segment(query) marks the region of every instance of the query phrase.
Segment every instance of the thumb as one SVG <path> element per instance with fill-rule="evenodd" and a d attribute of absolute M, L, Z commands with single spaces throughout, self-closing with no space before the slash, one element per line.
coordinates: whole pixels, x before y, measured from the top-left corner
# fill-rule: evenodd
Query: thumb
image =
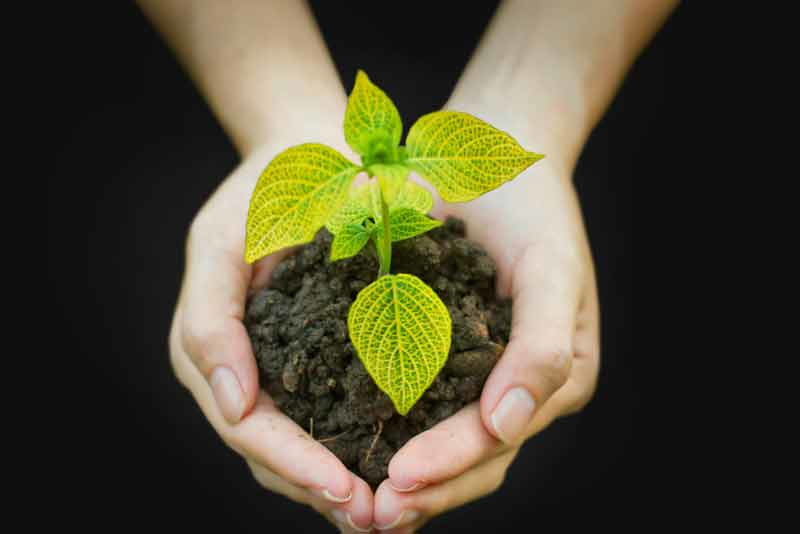
<path fill-rule="evenodd" d="M 528 246 L 520 256 L 512 274 L 512 289 L 513 309 L 510 342 L 485 384 L 481 399 L 481 417 L 488 431 L 507 444 L 517 444 L 527 437 L 529 427 L 535 413 L 566 381 L 569 376 L 573 351 L 573 340 L 579 300 L 579 279 L 576 267 L 554 260 L 553 256 Z"/>
<path fill-rule="evenodd" d="M 185 351 L 208 382 L 220 411 L 229 423 L 234 424 L 253 408 L 258 393 L 258 372 L 248 334 L 242 322 L 247 291 L 251 275 L 251 268 L 235 250 L 227 250 L 217 245 L 219 240 L 200 229 L 193 228 L 187 245 L 186 272 L 182 294 L 181 342 Z"/>

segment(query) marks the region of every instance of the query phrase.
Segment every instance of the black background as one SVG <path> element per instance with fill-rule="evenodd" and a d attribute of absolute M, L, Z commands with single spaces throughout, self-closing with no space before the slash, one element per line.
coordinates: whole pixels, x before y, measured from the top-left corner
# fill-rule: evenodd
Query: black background
<path fill-rule="evenodd" d="M 76 469 L 76 505 L 70 508 L 69 519 L 88 528 L 117 525 L 245 532 L 332 532 L 324 521 L 305 508 L 262 490 L 251 478 L 245 464 L 218 439 L 189 396 L 174 380 L 168 362 L 166 339 L 182 273 L 184 236 L 195 212 L 237 161 L 236 154 L 201 98 L 160 39 L 133 4 L 107 2 L 74 11 L 60 53 L 67 68 L 60 81 L 68 90 L 67 115 L 53 155 L 57 171 L 48 175 L 48 285 L 57 288 L 52 308 L 61 344 L 59 359 L 70 363 L 69 393 L 60 400 L 67 440 L 76 453 L 64 461 Z M 558 422 L 524 446 L 500 491 L 430 522 L 426 532 L 508 532 L 571 524 L 579 517 L 604 525 L 618 524 L 638 498 L 637 458 L 642 376 L 636 361 L 644 357 L 634 345 L 634 188 L 642 176 L 652 183 L 668 180 L 667 170 L 658 164 L 677 129 L 675 113 L 680 104 L 670 90 L 670 80 L 678 75 L 679 39 L 685 23 L 680 7 L 635 65 L 609 112 L 591 137 L 575 174 L 595 258 L 603 313 L 603 363 L 597 395 L 583 413 Z M 460 24 L 436 28 L 448 12 L 432 2 L 405 2 L 396 24 L 367 4 L 312 2 L 346 88 L 350 88 L 357 68 L 363 68 L 389 91 L 407 123 L 444 104 L 493 10 L 495 3 L 459 3 Z"/>

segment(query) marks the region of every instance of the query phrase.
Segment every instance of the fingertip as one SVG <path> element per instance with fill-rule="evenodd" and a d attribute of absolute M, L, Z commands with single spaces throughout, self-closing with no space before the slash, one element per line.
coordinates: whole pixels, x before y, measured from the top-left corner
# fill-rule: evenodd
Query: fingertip
<path fill-rule="evenodd" d="M 401 493 L 405 493 L 414 491 L 424 486 L 425 482 L 420 475 L 415 469 L 415 466 L 420 465 L 419 459 L 417 458 L 416 449 L 410 441 L 390 460 L 388 471 L 389 478 L 387 479 L 390 486 L 394 491 Z"/>
<path fill-rule="evenodd" d="M 244 393 L 239 380 L 236 375 L 229 367 L 220 365 L 214 368 L 211 373 L 209 379 L 209 383 L 217 406 L 228 423 L 235 424 L 239 422 L 246 409 Z"/>
<path fill-rule="evenodd" d="M 419 511 L 414 508 L 415 498 L 411 495 L 399 493 L 392 488 L 390 481 L 386 478 L 376 490 L 373 517 L 373 526 L 379 531 L 391 530 L 402 526 L 406 526 L 416 520 L 419 515 Z"/>
<path fill-rule="evenodd" d="M 319 486 L 316 490 L 325 500 L 337 504 L 342 504 L 351 502 L 354 495 L 354 483 L 351 474 L 340 462 L 339 465 L 333 468 L 328 470 L 328 473 L 321 473 L 319 477 L 321 481 Z"/>
<path fill-rule="evenodd" d="M 232 367 L 240 385 L 242 394 L 242 409 L 240 415 L 240 419 L 246 416 L 253 410 L 258 398 L 260 389 L 258 375 L 258 368 L 254 357 L 251 355 L 248 359 L 240 360 L 233 363 Z"/>
<path fill-rule="evenodd" d="M 353 492 L 353 497 L 349 507 L 349 511 L 346 517 L 347 523 L 352 529 L 361 532 L 370 532 L 373 521 L 373 516 L 374 500 L 371 488 L 363 479 L 351 473 Z"/>
<path fill-rule="evenodd" d="M 393 490 L 400 493 L 409 493 L 425 487 L 425 482 L 414 482 L 398 483 L 397 485 L 392 481 L 390 479 L 390 484 Z"/>
<path fill-rule="evenodd" d="M 249 342 L 249 338 L 245 338 L 246 344 L 233 342 L 228 352 L 220 355 L 219 363 L 211 369 L 208 380 L 218 407 L 229 424 L 236 424 L 252 410 L 257 400 L 259 391 L 258 370 Z"/>
<path fill-rule="evenodd" d="M 481 422 L 486 431 L 497 440 L 503 441 L 501 437 L 497 433 L 492 416 L 493 412 L 497 405 L 502 392 L 500 389 L 502 385 L 497 383 L 497 380 L 493 381 L 491 374 L 485 385 L 480 398 L 480 416 Z"/>
<path fill-rule="evenodd" d="M 399 499 L 398 498 L 399 494 L 393 490 L 389 479 L 385 479 L 379 486 L 375 492 L 374 500 L 373 525 L 377 528 L 383 525 L 388 525 L 392 523 L 400 513 Z"/>

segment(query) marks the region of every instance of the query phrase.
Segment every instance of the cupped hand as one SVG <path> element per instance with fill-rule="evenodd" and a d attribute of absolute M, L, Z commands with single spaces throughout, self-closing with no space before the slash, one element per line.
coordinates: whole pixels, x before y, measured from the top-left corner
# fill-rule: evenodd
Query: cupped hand
<path fill-rule="evenodd" d="M 498 489 L 521 444 L 550 424 L 554 419 L 580 410 L 594 393 L 599 367 L 599 312 L 593 264 L 577 199 L 567 167 L 558 165 L 558 158 L 545 158 L 509 183 L 468 204 L 439 204 L 434 213 L 438 217 L 453 215 L 466 221 L 468 237 L 482 243 L 497 264 L 499 295 L 513 298 L 512 328 L 508 346 L 486 382 L 480 401 L 469 405 L 431 429 L 412 438 L 390 461 L 388 477 L 375 492 L 374 524 L 392 532 L 411 532 L 432 517 Z M 536 149 L 536 145 L 519 139 L 522 145 Z"/>
<path fill-rule="evenodd" d="M 316 441 L 277 408 L 269 396 L 259 388 L 257 367 L 243 319 L 248 294 L 268 281 L 270 272 L 283 255 L 274 254 L 251 266 L 244 262 L 245 225 L 250 196 L 260 172 L 276 153 L 288 147 L 276 143 L 253 153 L 226 179 L 199 212 L 191 226 L 186 247 L 186 269 L 169 339 L 172 366 L 179 381 L 188 388 L 209 421 L 225 443 L 242 456 L 260 484 L 295 501 L 307 504 L 345 531 L 367 531 L 372 523 L 373 495 L 368 485 L 348 470 L 333 453 Z"/>

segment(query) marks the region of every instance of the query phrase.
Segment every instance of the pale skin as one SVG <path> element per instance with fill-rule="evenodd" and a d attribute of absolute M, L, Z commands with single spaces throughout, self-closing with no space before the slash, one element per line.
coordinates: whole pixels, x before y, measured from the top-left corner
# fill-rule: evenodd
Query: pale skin
<path fill-rule="evenodd" d="M 548 156 L 504 186 L 466 205 L 437 203 L 433 216 L 455 215 L 465 220 L 469 237 L 483 244 L 498 264 L 498 293 L 514 298 L 511 342 L 486 383 L 480 400 L 408 442 L 391 460 L 388 479 L 374 492 L 324 447 L 278 410 L 259 386 L 256 364 L 242 319 L 247 295 L 268 283 L 271 270 L 286 252 L 274 254 L 250 266 L 244 262 L 244 231 L 249 199 L 259 173 L 278 152 L 301 142 L 322 142 L 359 161 L 345 143 L 341 127 L 347 97 L 308 6 L 295 0 L 138 0 L 141 8 L 164 36 L 199 87 L 243 159 L 196 215 L 187 239 L 186 270 L 170 334 L 171 361 L 179 381 L 186 386 L 223 440 L 244 458 L 258 481 L 266 488 L 312 507 L 344 531 L 413 532 L 431 518 L 499 488 L 521 444 L 558 418 L 579 411 L 593 396 L 600 362 L 599 311 L 593 264 L 578 202 L 571 180 L 575 162 L 588 136 L 604 112 L 629 66 L 676 5 L 674 0 L 616 0 L 610 3 L 575 0 L 505 0 L 445 107 L 468 112 L 511 134 L 526 148 Z"/>

